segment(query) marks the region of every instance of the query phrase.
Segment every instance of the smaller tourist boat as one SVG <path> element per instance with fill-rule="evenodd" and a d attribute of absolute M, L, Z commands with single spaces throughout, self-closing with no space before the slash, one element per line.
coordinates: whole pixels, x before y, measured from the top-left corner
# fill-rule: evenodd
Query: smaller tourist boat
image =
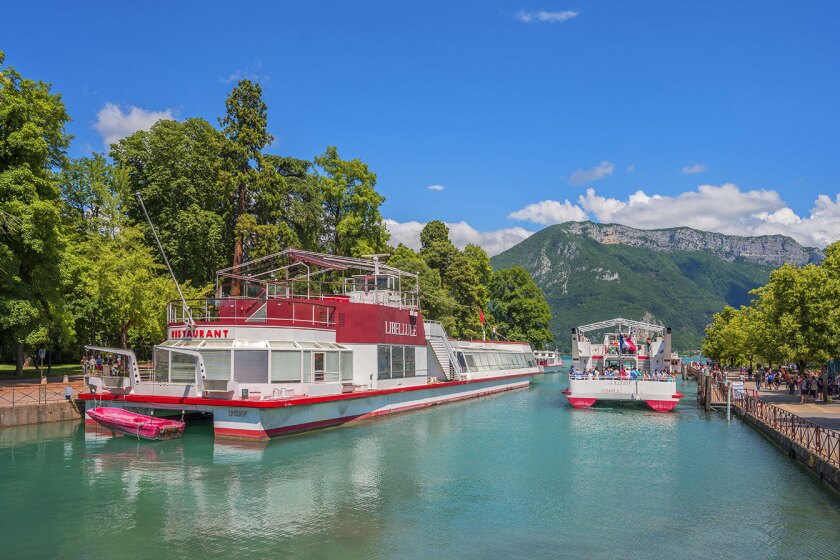
<path fill-rule="evenodd" d="M 105 428 L 128 435 L 150 440 L 166 440 L 182 437 L 185 426 L 184 422 L 161 418 L 135 413 L 124 409 L 113 407 L 99 407 L 87 411 L 87 416 L 94 420 Z"/>
<path fill-rule="evenodd" d="M 671 348 L 671 329 L 659 325 L 619 318 L 586 325 L 572 329 L 572 367 L 569 373 L 569 387 L 563 391 L 574 408 L 589 408 L 599 401 L 619 401 L 644 403 L 657 412 L 672 411 L 683 395 L 676 390 L 676 376 L 677 366 L 673 365 L 673 354 Z"/>
<path fill-rule="evenodd" d="M 543 373 L 555 373 L 560 371 L 564 365 L 563 360 L 559 352 L 560 351 L 534 351 L 533 353 L 538 365 L 543 366 Z"/>

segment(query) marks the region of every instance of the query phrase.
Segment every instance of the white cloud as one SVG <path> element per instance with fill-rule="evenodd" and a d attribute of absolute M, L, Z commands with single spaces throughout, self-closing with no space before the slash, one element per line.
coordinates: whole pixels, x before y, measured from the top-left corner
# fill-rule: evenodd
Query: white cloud
<path fill-rule="evenodd" d="M 426 188 L 433 191 L 443 191 L 445 188 L 445 186 L 436 184 L 432 185 L 430 185 Z"/>
<path fill-rule="evenodd" d="M 510 218 L 541 224 L 558 223 L 569 220 L 567 214 L 576 213 L 576 209 L 600 222 L 622 224 L 641 229 L 655 229 L 684 226 L 706 231 L 745 236 L 780 234 L 789 236 L 806 246 L 824 247 L 840 238 L 840 193 L 833 199 L 829 196 L 820 194 L 808 216 L 798 216 L 787 204 L 776 191 L 760 189 L 743 191 L 733 184 L 724 184 L 719 186 L 701 185 L 694 191 L 687 191 L 675 196 L 648 195 L 643 191 L 638 191 L 623 199 L 600 196 L 592 187 L 579 197 L 577 206 L 571 202 L 545 201 L 531 205 L 510 214 Z M 564 208 L 564 213 L 557 213 L 557 218 L 552 221 L 550 212 L 537 212 L 536 208 Z"/>
<path fill-rule="evenodd" d="M 152 111 L 133 106 L 128 106 L 128 111 L 124 113 L 118 105 L 107 102 L 97 114 L 97 121 L 93 126 L 102 137 L 106 148 L 123 138 L 139 130 L 149 130 L 154 123 L 162 119 L 174 119 L 172 109 L 166 109 L 162 111 Z"/>
<path fill-rule="evenodd" d="M 634 164 L 630 164 L 625 170 L 626 173 L 634 173 L 635 171 L 635 166 Z"/>
<path fill-rule="evenodd" d="M 520 227 L 505 228 L 492 231 L 478 231 L 466 222 L 462 221 L 455 223 L 446 223 L 450 231 L 450 238 L 456 247 L 462 248 L 471 243 L 481 246 L 491 256 L 498 254 L 511 247 L 533 234 L 533 232 Z M 425 224 L 417 221 L 399 222 L 386 218 L 385 223 L 391 235 L 391 244 L 395 245 L 401 243 L 414 249 L 420 249 L 420 233 Z"/>
<path fill-rule="evenodd" d="M 586 213 L 579 207 L 567 200 L 562 203 L 554 200 L 546 200 L 529 205 L 519 210 L 509 214 L 508 218 L 545 225 L 570 221 L 585 221 L 589 219 Z"/>
<path fill-rule="evenodd" d="M 524 23 L 541 22 L 555 23 L 569 20 L 578 16 L 578 12 L 569 10 L 564 11 L 556 11 L 552 12 L 548 11 L 541 11 L 531 12 L 519 11 L 515 16 L 517 20 Z"/>
<path fill-rule="evenodd" d="M 568 180 L 569 183 L 573 185 L 578 185 L 590 182 L 596 181 L 612 174 L 614 170 L 614 164 L 607 161 L 603 161 L 599 165 L 587 170 L 579 169 L 572 173 Z"/>
<path fill-rule="evenodd" d="M 681 169 L 681 173 L 686 174 L 696 174 L 704 172 L 707 168 L 706 164 L 698 163 L 685 166 Z"/>
<path fill-rule="evenodd" d="M 219 80 L 223 83 L 233 83 L 245 79 L 255 82 L 262 82 L 264 83 L 269 81 L 269 75 L 262 73 L 263 63 L 261 59 L 258 59 L 245 69 L 238 69 L 226 78 L 222 78 Z"/>

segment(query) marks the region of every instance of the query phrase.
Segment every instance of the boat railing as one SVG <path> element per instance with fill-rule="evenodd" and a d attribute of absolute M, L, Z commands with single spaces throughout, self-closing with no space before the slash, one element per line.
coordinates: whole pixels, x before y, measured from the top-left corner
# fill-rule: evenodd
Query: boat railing
<path fill-rule="evenodd" d="M 570 380 L 605 380 L 614 381 L 618 380 L 623 381 L 643 381 L 666 382 L 672 382 L 676 381 L 676 376 L 672 375 L 663 375 L 657 376 L 648 374 L 644 374 L 641 376 L 631 377 L 628 375 L 623 376 L 619 375 L 615 375 L 611 376 L 602 374 L 598 375 L 590 374 L 584 372 L 568 373 L 568 375 Z"/>
<path fill-rule="evenodd" d="M 205 323 L 223 323 L 227 322 L 264 323 L 276 322 L 280 324 L 309 325 L 316 327 L 335 327 L 335 309 L 332 305 L 282 298 L 268 298 L 227 297 L 218 299 L 205 299 L 187 300 L 191 318 L 195 321 Z M 188 320 L 182 302 L 170 302 L 167 311 L 168 324 L 183 324 Z"/>

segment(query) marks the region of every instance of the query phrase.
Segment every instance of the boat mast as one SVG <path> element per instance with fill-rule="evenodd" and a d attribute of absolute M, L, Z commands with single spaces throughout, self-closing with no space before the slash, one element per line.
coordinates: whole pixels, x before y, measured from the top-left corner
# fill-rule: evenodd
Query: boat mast
<path fill-rule="evenodd" d="M 181 300 L 184 314 L 185 323 L 190 327 L 194 327 L 195 325 L 191 312 L 177 280 L 172 269 L 169 261 L 160 241 L 155 228 L 149 216 L 139 191 L 134 194 L 139 203 L 148 224 L 152 232 L 168 270 L 172 278 Z"/>

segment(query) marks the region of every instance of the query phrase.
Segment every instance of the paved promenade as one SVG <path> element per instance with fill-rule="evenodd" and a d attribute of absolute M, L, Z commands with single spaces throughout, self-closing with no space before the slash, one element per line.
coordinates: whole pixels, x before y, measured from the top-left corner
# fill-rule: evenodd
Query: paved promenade
<path fill-rule="evenodd" d="M 837 398 L 834 403 L 810 403 L 799 404 L 799 395 L 790 395 L 786 387 L 776 391 L 760 390 L 758 395 L 761 400 L 775 405 L 816 424 L 831 429 L 840 431 L 840 402 Z M 755 389 L 755 382 L 745 381 L 744 385 L 746 389 Z"/>

